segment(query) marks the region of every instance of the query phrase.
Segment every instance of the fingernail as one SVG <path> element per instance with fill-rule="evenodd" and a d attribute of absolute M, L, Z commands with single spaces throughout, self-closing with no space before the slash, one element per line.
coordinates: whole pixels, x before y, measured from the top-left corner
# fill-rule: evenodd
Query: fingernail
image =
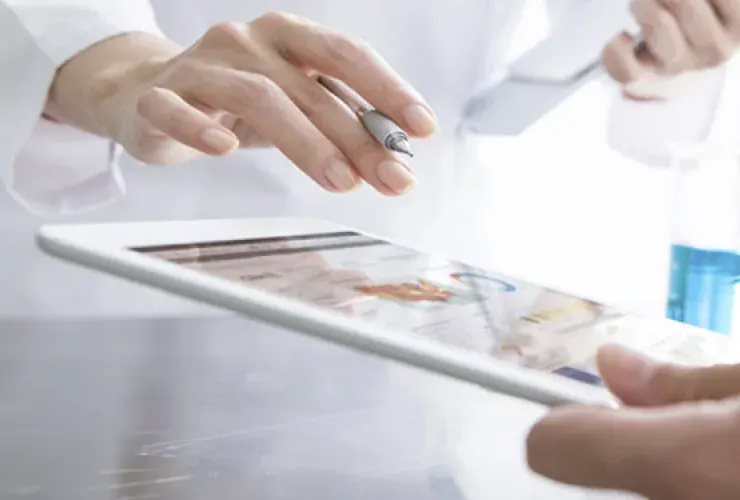
<path fill-rule="evenodd" d="M 416 178 L 411 172 L 409 168 L 397 161 L 384 161 L 378 168 L 377 174 L 382 183 L 392 191 L 398 194 L 404 194 L 413 188 L 417 182 Z"/>
<path fill-rule="evenodd" d="M 646 357 L 641 354 L 621 346 L 615 345 L 605 347 L 600 354 L 601 367 L 604 371 L 609 370 L 616 372 L 622 377 L 627 377 L 623 380 L 631 385 L 643 383 L 648 379 L 652 371 L 653 363 Z"/>
<path fill-rule="evenodd" d="M 202 133 L 201 138 L 204 144 L 214 151 L 221 152 L 227 152 L 229 151 L 238 145 L 238 140 L 234 135 L 219 128 L 209 128 Z"/>
<path fill-rule="evenodd" d="M 353 189 L 357 184 L 357 178 L 352 169 L 348 164 L 340 160 L 334 160 L 326 170 L 325 173 L 326 178 L 331 185 L 333 187 L 338 191 L 344 192 Z"/>
<path fill-rule="evenodd" d="M 435 132 L 437 125 L 436 119 L 426 106 L 416 104 L 408 107 L 404 112 L 404 118 L 409 129 L 414 133 L 421 136 L 429 135 Z"/>

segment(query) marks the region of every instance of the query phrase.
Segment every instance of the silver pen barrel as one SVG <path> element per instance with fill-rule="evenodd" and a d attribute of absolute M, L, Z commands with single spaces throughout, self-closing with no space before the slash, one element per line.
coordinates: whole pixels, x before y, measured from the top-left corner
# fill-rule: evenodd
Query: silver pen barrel
<path fill-rule="evenodd" d="M 409 136 L 397 125 L 391 120 L 377 110 L 372 109 L 360 113 L 359 117 L 366 129 L 387 149 L 413 157 L 413 153 L 410 148 L 409 143 Z"/>
<path fill-rule="evenodd" d="M 409 142 L 409 135 L 389 118 L 371 106 L 355 92 L 340 81 L 324 76 L 318 76 L 317 80 L 320 84 L 341 101 L 356 115 L 366 129 L 382 146 L 391 151 L 413 156 Z"/>

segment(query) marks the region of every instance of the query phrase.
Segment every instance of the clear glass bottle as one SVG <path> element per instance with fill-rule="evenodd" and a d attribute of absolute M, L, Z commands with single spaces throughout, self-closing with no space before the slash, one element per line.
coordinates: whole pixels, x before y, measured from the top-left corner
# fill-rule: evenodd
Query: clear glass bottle
<path fill-rule="evenodd" d="M 673 146 L 671 153 L 671 162 L 673 177 L 673 198 L 670 287 L 666 314 L 669 318 L 727 335 L 740 335 L 740 149 L 717 143 Z"/>

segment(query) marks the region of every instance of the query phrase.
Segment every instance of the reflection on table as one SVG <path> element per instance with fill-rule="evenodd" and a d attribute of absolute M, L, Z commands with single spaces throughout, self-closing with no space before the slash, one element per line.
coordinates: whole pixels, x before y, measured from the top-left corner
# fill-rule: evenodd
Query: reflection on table
<path fill-rule="evenodd" d="M 179 499 L 320 499 L 337 498 L 368 499 L 461 498 L 443 462 L 429 452 L 424 412 L 401 390 L 391 390 L 387 362 L 237 318 L 218 319 L 120 320 L 40 322 L 5 322 L 0 325 L 0 499 Z"/>

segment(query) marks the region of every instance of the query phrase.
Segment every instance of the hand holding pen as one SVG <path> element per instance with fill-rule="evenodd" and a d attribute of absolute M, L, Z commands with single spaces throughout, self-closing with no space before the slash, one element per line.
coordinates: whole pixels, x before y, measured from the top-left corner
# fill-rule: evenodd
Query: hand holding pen
<path fill-rule="evenodd" d="M 222 156 L 238 148 L 273 146 L 281 152 L 288 160 L 328 192 L 349 192 L 364 182 L 385 196 L 403 195 L 417 184 L 409 160 L 411 153 L 409 138 L 433 135 L 437 126 L 435 115 L 423 98 L 368 45 L 291 14 L 269 13 L 249 23 L 224 23 L 211 27 L 196 44 L 185 50 L 170 41 L 146 38 L 146 43 L 133 43 L 125 38 L 146 37 L 140 34 L 108 41 L 95 47 L 91 57 L 109 64 L 123 48 L 134 46 L 152 52 L 121 71 L 95 70 L 90 74 L 85 61 L 66 65 L 58 77 L 53 100 L 91 99 L 78 107 L 87 111 L 79 116 L 64 115 L 65 121 L 118 142 L 138 161 L 157 165 L 185 163 L 200 154 Z M 92 87 L 96 92 L 82 93 L 77 89 Z"/>
<path fill-rule="evenodd" d="M 368 132 L 382 145 L 388 150 L 401 153 L 413 158 L 409 143 L 409 136 L 396 124 L 389 118 L 369 105 L 358 95 L 340 82 L 329 77 L 319 76 L 316 80 L 345 104 L 359 119 Z"/>

